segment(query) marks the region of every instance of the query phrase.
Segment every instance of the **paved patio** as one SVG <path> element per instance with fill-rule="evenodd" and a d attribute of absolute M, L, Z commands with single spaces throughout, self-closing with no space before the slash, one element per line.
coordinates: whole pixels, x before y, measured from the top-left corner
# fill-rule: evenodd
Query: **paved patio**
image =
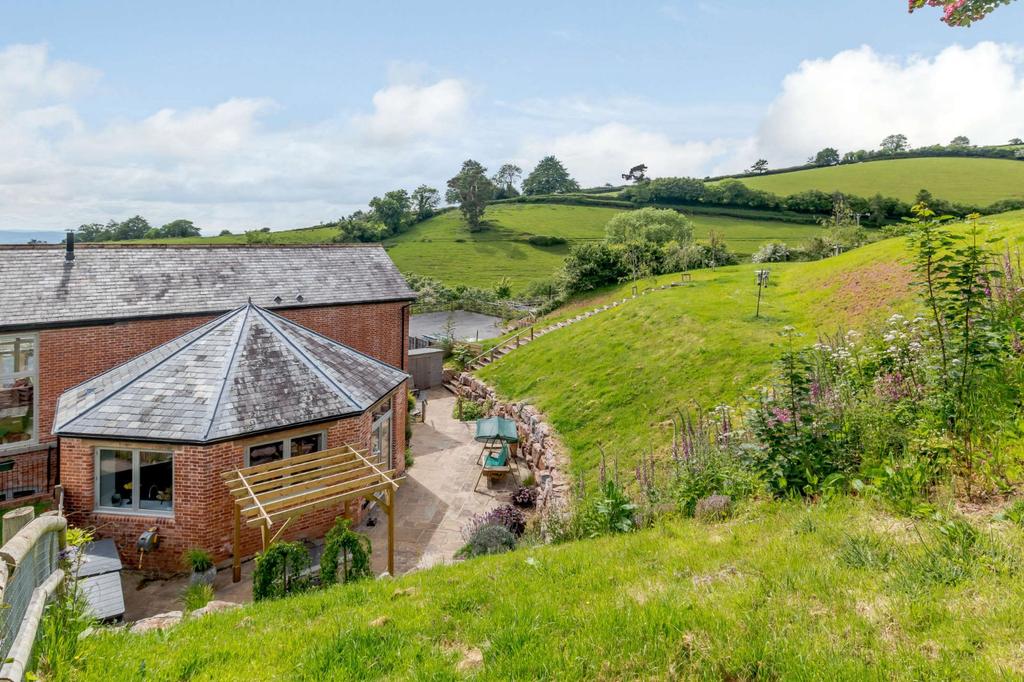
<path fill-rule="evenodd" d="M 395 548 L 395 568 L 397 574 L 452 561 L 455 553 L 465 542 L 461 532 L 463 526 L 472 516 L 508 502 L 514 485 L 510 476 L 493 485 L 483 478 L 476 493 L 473 489 L 480 471 L 477 461 L 482 446 L 473 440 L 474 422 L 458 422 L 451 416 L 456 398 L 446 390 L 439 388 L 427 393 L 426 421 L 413 426 L 412 450 L 415 461 L 396 495 Z M 166 580 L 146 580 L 141 572 L 123 571 L 123 582 L 126 609 L 125 621 L 133 621 L 159 613 L 181 609 L 181 595 L 187 584 L 185 575 Z M 367 535 L 373 545 L 372 566 L 376 575 L 386 571 L 387 531 L 386 515 L 375 507 L 356 530 Z M 219 570 L 214 584 L 216 599 L 238 602 L 251 602 L 252 571 L 255 564 L 251 560 L 243 563 L 242 582 L 231 583 L 231 568 Z"/>
<path fill-rule="evenodd" d="M 451 416 L 456 398 L 445 389 L 432 389 L 427 395 L 426 423 L 418 423 L 413 426 L 412 451 L 415 462 L 396 495 L 395 550 L 395 570 L 397 574 L 452 561 L 455 552 L 466 543 L 461 533 L 464 524 L 475 515 L 507 502 L 515 484 L 509 476 L 490 486 L 486 478 L 481 480 L 477 493 L 473 489 L 481 469 L 477 461 L 482 446 L 473 440 L 474 422 L 459 422 Z M 373 546 L 373 571 L 380 573 L 386 570 L 387 528 L 383 510 L 374 509 L 357 530 L 370 538 Z"/>

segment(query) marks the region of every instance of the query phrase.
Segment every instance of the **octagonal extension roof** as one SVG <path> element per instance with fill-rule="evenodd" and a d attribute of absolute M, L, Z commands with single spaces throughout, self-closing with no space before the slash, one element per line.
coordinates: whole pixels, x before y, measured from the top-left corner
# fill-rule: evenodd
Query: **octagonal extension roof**
<path fill-rule="evenodd" d="M 367 410 L 408 378 L 404 372 L 250 303 L 64 392 L 58 401 L 53 433 L 64 436 L 190 443 L 206 443 L 359 414 Z"/>

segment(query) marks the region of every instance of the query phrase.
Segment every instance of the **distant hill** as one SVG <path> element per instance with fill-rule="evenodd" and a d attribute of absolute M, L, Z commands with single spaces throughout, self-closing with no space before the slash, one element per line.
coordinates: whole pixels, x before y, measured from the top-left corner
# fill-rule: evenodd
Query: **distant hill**
<path fill-rule="evenodd" d="M 828 192 L 837 191 L 867 197 L 880 193 L 906 201 L 913 201 L 919 189 L 927 189 L 934 196 L 948 201 L 969 203 L 984 206 L 1000 200 L 1024 198 L 1024 161 L 982 158 L 930 157 L 875 161 L 765 175 L 738 178 L 747 186 L 779 195 L 789 195 L 812 189 Z"/>
<path fill-rule="evenodd" d="M 0 244 L 23 244 L 28 242 L 33 239 L 49 243 L 54 243 L 62 241 L 65 237 L 65 232 L 61 231 L 5 230 L 0 230 Z"/>

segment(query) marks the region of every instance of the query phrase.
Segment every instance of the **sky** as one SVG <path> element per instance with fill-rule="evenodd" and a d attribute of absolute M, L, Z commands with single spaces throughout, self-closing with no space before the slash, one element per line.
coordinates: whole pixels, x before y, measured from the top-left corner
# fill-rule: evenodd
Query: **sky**
<path fill-rule="evenodd" d="M 424 183 L 441 189 L 466 158 L 475 158 L 492 170 L 509 161 L 529 170 L 543 155 L 556 154 L 584 186 L 619 183 L 619 174 L 643 161 L 653 176 L 714 174 L 740 171 L 762 156 L 772 168 L 801 162 L 822 147 L 873 148 L 888 133 L 903 132 L 914 146 L 944 142 L 961 133 L 984 145 L 1024 135 L 1024 2 L 1017 2 L 968 29 L 949 29 L 932 9 L 908 15 L 905 0 L 688 0 L 640 2 L 309 2 L 61 2 L 0 0 L 0 230 L 59 230 L 141 214 L 156 226 L 177 218 L 190 218 L 207 233 L 265 227 L 280 229 L 328 222 L 365 206 L 372 196 Z"/>

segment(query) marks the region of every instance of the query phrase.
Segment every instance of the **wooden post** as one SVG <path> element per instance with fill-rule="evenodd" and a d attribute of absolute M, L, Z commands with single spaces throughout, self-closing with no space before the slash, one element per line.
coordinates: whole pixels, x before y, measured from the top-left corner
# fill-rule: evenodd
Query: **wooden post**
<path fill-rule="evenodd" d="M 241 520 L 240 505 L 234 501 L 232 502 L 233 510 L 233 553 L 232 576 L 232 582 L 237 583 L 241 581 Z"/>
<path fill-rule="evenodd" d="M 266 552 L 268 545 L 268 536 L 269 530 L 266 524 L 266 521 L 264 520 L 260 527 L 261 527 L 261 534 L 262 550 Z"/>
<path fill-rule="evenodd" d="M 394 529 L 395 501 L 394 490 L 392 488 L 387 490 L 388 540 L 388 572 L 391 576 L 395 576 L 394 561 Z"/>
<path fill-rule="evenodd" d="M 2 544 L 6 544 L 12 538 L 24 527 L 35 518 L 34 508 L 30 506 L 26 506 L 12 510 L 2 517 Z"/>
<path fill-rule="evenodd" d="M 534 340 L 534 335 L 535 327 L 533 326 L 532 325 L 530 329 L 531 335 L 531 341 Z"/>

